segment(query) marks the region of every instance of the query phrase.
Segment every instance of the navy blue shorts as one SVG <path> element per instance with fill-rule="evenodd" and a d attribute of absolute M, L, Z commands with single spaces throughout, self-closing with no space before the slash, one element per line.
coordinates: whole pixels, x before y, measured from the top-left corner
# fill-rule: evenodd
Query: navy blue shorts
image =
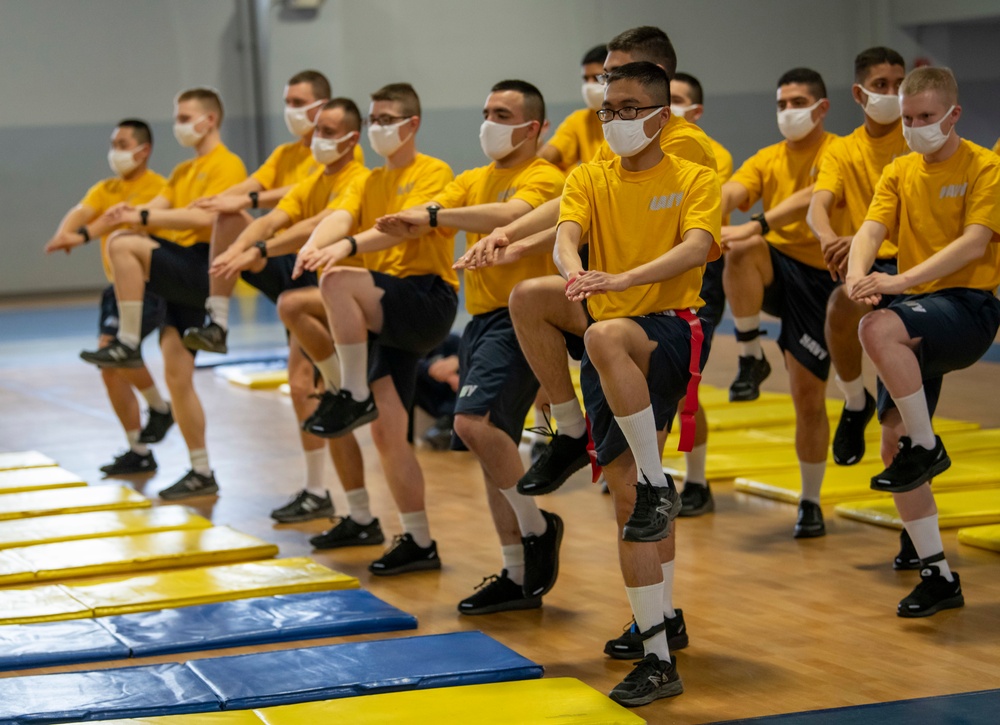
<path fill-rule="evenodd" d="M 276 257 L 268 258 L 264 269 L 258 273 L 246 271 L 242 272 L 242 278 L 276 304 L 281 293 L 287 290 L 318 286 L 317 276 L 315 272 L 304 271 L 297 279 L 293 279 L 291 275 L 295 264 L 295 254 L 289 254 Z"/>
<path fill-rule="evenodd" d="M 143 301 L 143 311 L 141 327 L 141 340 L 163 325 L 166 312 L 166 303 L 161 297 L 147 289 Z M 110 284 L 103 292 L 100 305 L 99 334 L 116 338 L 119 330 L 119 315 L 114 286 Z"/>
<path fill-rule="evenodd" d="M 710 322 L 710 329 L 714 331 L 721 321 L 724 315 L 726 302 L 723 284 L 723 273 L 725 262 L 724 256 L 714 261 L 706 264 L 700 296 L 705 304 L 697 313 L 702 320 Z M 710 339 L 707 334 L 705 339 Z"/>
<path fill-rule="evenodd" d="M 201 326 L 205 320 L 205 302 L 209 293 L 209 244 L 199 242 L 185 248 L 161 237 L 151 236 L 160 246 L 152 251 L 148 288 L 166 300 L 166 312 L 164 325 L 173 327 L 182 333 L 189 327 Z"/>
<path fill-rule="evenodd" d="M 539 385 L 519 345 L 508 308 L 501 308 L 490 312 L 474 316 L 464 329 L 459 350 L 459 367 L 460 381 L 455 413 L 479 416 L 489 415 L 490 423 L 506 433 L 516 444 L 520 442 L 526 416 L 534 401 Z M 465 450 L 464 446 L 453 432 L 452 450 Z"/>
<path fill-rule="evenodd" d="M 657 430 L 668 429 L 677 411 L 678 402 L 685 396 L 690 378 L 691 328 L 686 321 L 670 314 L 628 318 L 642 327 L 649 340 L 656 342 L 657 346 L 652 353 L 649 365 L 648 387 Z M 581 385 L 597 456 L 598 463 L 603 466 L 615 460 L 627 450 L 628 444 L 606 400 L 598 372 L 585 352 L 581 366 Z M 702 348 L 700 364 L 703 369 L 709 355 L 712 326 L 710 322 L 702 320 L 705 341 Z"/>
<path fill-rule="evenodd" d="M 971 366 L 985 354 L 993 343 L 1000 325 L 1000 301 L 990 292 L 965 288 L 951 288 L 920 295 L 898 295 L 887 308 L 900 317 L 911 339 L 922 338 L 915 351 L 920 367 L 929 410 L 932 416 L 937 404 L 944 374 Z M 880 421 L 888 410 L 896 406 L 880 379 L 878 385 L 878 411 Z"/>

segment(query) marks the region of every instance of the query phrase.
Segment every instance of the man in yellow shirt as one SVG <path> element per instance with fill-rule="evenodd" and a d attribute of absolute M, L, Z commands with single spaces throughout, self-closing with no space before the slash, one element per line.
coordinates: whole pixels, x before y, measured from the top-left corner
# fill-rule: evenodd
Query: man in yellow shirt
<path fill-rule="evenodd" d="M 387 553 L 368 567 L 372 573 L 380 576 L 441 567 L 425 510 L 423 474 L 407 437 L 408 411 L 412 406 L 418 362 L 448 336 L 457 310 L 458 278 L 451 268 L 454 232 L 440 228 L 432 214 L 429 232 L 415 239 L 396 237 L 376 230 L 376 220 L 437 196 L 454 178 L 446 162 L 416 152 L 416 135 L 421 122 L 420 100 L 411 85 L 397 82 L 372 93 L 368 135 L 374 151 L 387 160 L 362 183 L 356 183 L 338 201 L 336 211 L 323 220 L 298 255 L 295 271 L 324 269 L 320 284 L 340 368 L 339 391 L 326 390 L 314 415 L 304 423 L 304 430 L 323 437 L 338 437 L 372 420 L 373 438 L 405 532 L 396 538 Z M 345 266 L 341 263 L 360 254 L 365 268 Z M 298 338 L 313 359 L 321 359 L 304 336 Z M 349 234 L 355 228 L 365 230 L 355 235 Z"/>
<path fill-rule="evenodd" d="M 205 416 L 193 383 L 194 355 L 182 344 L 180 331 L 200 322 L 208 289 L 208 241 L 215 214 L 189 206 L 194 200 L 230 187 L 247 175 L 242 161 L 222 144 L 219 130 L 223 117 L 223 105 L 216 91 L 205 88 L 193 88 L 177 95 L 174 110 L 174 134 L 180 145 L 195 150 L 195 158 L 177 165 L 159 195 L 140 207 L 122 204 L 105 213 L 113 222 L 129 224 L 133 229 L 115 233 L 108 242 L 120 315 L 118 337 L 101 349 L 80 353 L 83 359 L 100 367 L 134 368 L 143 365 L 140 347 L 143 298 L 147 286 L 166 300 L 166 318 L 160 342 L 174 413 L 191 458 L 191 470 L 171 486 L 160 492 L 162 499 L 173 500 L 218 492 L 205 445 Z M 157 235 L 146 231 L 155 227 Z"/>
<path fill-rule="evenodd" d="M 665 154 L 655 140 L 669 118 L 670 82 L 663 70 L 652 63 L 629 63 L 610 73 L 601 117 L 605 135 L 618 158 L 612 161 L 583 165 L 571 172 L 562 197 L 555 255 L 569 301 L 585 301 L 593 324 L 586 330 L 581 382 L 598 460 L 603 467 L 614 502 L 619 532 L 619 560 L 644 654 L 632 672 L 609 693 L 612 700 L 631 707 L 682 693 L 683 686 L 669 652 L 664 604 L 672 596 L 664 581 L 662 567 L 673 562 L 672 522 L 680 510 L 680 496 L 662 469 L 662 450 L 669 425 L 683 396 L 697 400 L 697 383 L 709 350 L 702 331 L 712 324 L 696 317 L 706 260 L 719 257 L 720 187 L 715 171 Z M 688 448 L 693 441 L 693 418 L 682 416 L 681 448 Z M 589 236 L 589 264 L 585 266 L 579 252 L 584 235 Z"/>
<path fill-rule="evenodd" d="M 805 215 L 820 158 L 836 136 L 824 130 L 823 120 L 830 106 L 821 75 L 808 68 L 795 68 L 779 78 L 777 95 L 778 125 L 786 140 L 765 148 L 746 161 L 722 189 L 723 215 L 738 207 L 745 212 L 760 199 L 765 212 L 755 215 L 730 238 L 723 229 L 723 243 L 727 248 L 723 284 L 734 318 L 739 349 L 739 373 L 730 388 L 730 401 L 755 400 L 759 395 L 759 385 L 771 371 L 759 344 L 761 309 L 783 320 L 778 340 L 788 372 L 796 419 L 796 449 L 803 483 L 794 535 L 797 539 L 826 535 L 819 501 L 829 442 L 829 425 L 825 405 L 825 390 L 830 362 L 824 343 L 825 305 L 836 283 L 830 276 L 819 244 L 806 225 Z"/>
<path fill-rule="evenodd" d="M 277 304 L 280 295 L 289 290 L 300 290 L 322 314 L 322 306 L 315 273 L 310 272 L 293 279 L 294 255 L 324 218 L 332 212 L 331 205 L 355 182 L 367 178 L 368 171 L 355 157 L 354 150 L 359 140 L 362 122 L 360 113 L 354 102 L 345 97 L 325 102 L 317 116 L 311 142 L 311 154 L 318 166 L 317 170 L 291 188 L 272 211 L 249 224 L 226 251 L 214 259 L 210 268 L 211 276 L 228 281 L 240 275 Z M 306 464 L 305 486 L 287 504 L 271 512 L 271 517 L 283 524 L 334 516 L 334 507 L 325 483 L 325 448 L 323 440 L 304 431 L 299 431 Z M 364 488 L 364 473 L 360 450 L 353 434 L 328 441 L 330 453 L 355 515 L 354 520 L 367 525 L 373 520 L 360 509 L 367 509 L 367 494 Z M 314 369 L 295 336 L 290 335 L 288 368 L 292 402 L 300 426 L 315 410 Z M 328 389 L 335 389 L 339 372 L 325 357 L 316 363 Z M 383 539 L 377 520 L 363 543 L 380 544 Z"/>
<path fill-rule="evenodd" d="M 922 67 L 910 72 L 899 89 L 904 136 L 913 153 L 897 158 L 884 170 L 866 218 L 852 242 L 846 284 L 852 300 L 874 306 L 895 295 L 887 307 L 866 314 L 859 329 L 862 346 L 879 371 L 878 411 L 882 429 L 882 458 L 888 468 L 870 479 L 873 490 L 892 493 L 898 512 L 922 562 L 921 582 L 897 607 L 899 617 L 922 617 L 965 604 L 959 578 L 945 559 L 931 480 L 950 466 L 950 459 L 931 423 L 944 374 L 973 365 L 990 348 L 1000 327 L 1000 301 L 993 295 L 1000 281 L 1000 158 L 988 150 L 959 137 L 954 129 L 962 115 L 955 78 L 947 68 Z M 898 275 L 870 271 L 885 238 L 896 233 L 898 245 Z"/>
<path fill-rule="evenodd" d="M 874 47 L 860 53 L 855 60 L 855 84 L 852 91 L 855 102 L 864 109 L 864 123 L 851 134 L 834 141 L 823 155 L 807 218 L 810 228 L 820 242 L 831 276 L 843 278 L 852 236 L 864 220 L 882 170 L 895 158 L 908 152 L 901 130 L 898 90 L 905 75 L 905 62 L 897 52 L 885 47 Z M 851 301 L 843 286 L 838 286 L 831 295 L 827 308 L 826 339 L 837 382 L 845 397 L 845 404 L 833 440 L 833 459 L 839 465 L 851 465 L 861 461 L 865 451 L 864 430 L 875 413 L 876 401 L 865 388 L 862 376 L 862 349 L 857 333 L 859 321 L 871 308 Z M 885 239 L 875 263 L 876 270 L 891 274 L 896 271 L 896 247 L 894 239 Z M 838 234 L 832 227 L 830 216 L 835 207 L 847 215 L 846 234 Z M 905 561 L 897 560 L 896 568 L 908 566 Z"/>
<path fill-rule="evenodd" d="M 542 597 L 555 585 L 563 524 L 559 515 L 541 510 L 533 499 L 518 492 L 515 484 L 525 471 L 518 450 L 526 416 L 540 387 L 519 347 L 507 304 L 512 287 L 521 280 L 555 273 L 550 259 L 537 255 L 508 266 L 466 272 L 466 307 L 472 318 L 464 329 L 459 354 L 459 390 L 455 409 L 453 449 L 471 448 L 479 460 L 487 489 L 487 497 L 502 548 L 503 568 L 475 593 L 458 604 L 458 611 L 470 615 L 540 607 Z M 536 86 L 516 79 L 494 84 L 484 106 L 480 140 L 483 151 L 494 163 L 461 173 L 455 181 L 414 209 L 385 217 L 377 225 L 384 232 L 418 237 L 428 232 L 432 213 L 440 226 L 465 231 L 468 248 L 491 230 L 560 195 L 566 177 L 557 167 L 535 155 L 536 140 L 545 119 L 544 99 Z"/>
<path fill-rule="evenodd" d="M 109 284 L 103 293 L 100 308 L 98 347 L 108 345 L 118 332 L 118 310 L 107 252 L 107 236 L 115 227 L 102 217 L 105 211 L 120 203 L 142 204 L 156 196 L 165 182 L 164 178 L 148 168 L 153 142 L 149 126 L 143 120 L 127 119 L 118 123 L 112 135 L 108 161 L 115 176 L 95 184 L 78 204 L 65 215 L 56 233 L 45 247 L 46 253 L 71 250 L 96 238 L 100 238 L 100 255 Z M 101 469 L 106 475 L 123 475 L 152 472 L 158 467 L 147 444 L 161 441 L 173 423 L 170 406 L 162 397 L 147 367 L 132 369 L 102 369 L 102 378 L 113 408 L 125 432 L 128 445 L 127 450 Z M 142 339 L 162 325 L 164 312 L 164 301 L 152 292 L 145 295 L 141 333 Z M 133 388 L 143 396 L 149 407 L 149 419 L 145 427 L 141 426 L 140 411 Z"/>
<path fill-rule="evenodd" d="M 551 139 L 541 149 L 538 155 L 565 170 L 592 159 L 604 140 L 600 124 L 596 117 L 595 112 L 600 109 L 603 99 L 603 86 L 597 78 L 604 72 L 603 64 L 607 54 L 607 47 L 603 44 L 591 48 L 581 60 L 582 84 L 582 93 L 586 108 L 575 111 L 565 118 L 556 130 Z"/>

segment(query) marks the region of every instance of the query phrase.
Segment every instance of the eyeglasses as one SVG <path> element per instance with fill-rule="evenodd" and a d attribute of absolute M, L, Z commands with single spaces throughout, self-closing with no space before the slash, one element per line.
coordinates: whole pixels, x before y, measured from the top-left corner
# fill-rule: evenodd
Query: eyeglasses
<path fill-rule="evenodd" d="M 606 85 L 610 76 L 609 73 L 596 74 L 595 78 L 596 82 L 602 85 Z"/>
<path fill-rule="evenodd" d="M 385 126 L 390 125 L 396 122 L 408 119 L 411 116 L 395 116 L 387 114 L 376 116 L 371 116 L 367 119 L 368 125 L 374 125 Z"/>
<path fill-rule="evenodd" d="M 618 110 L 608 109 L 601 109 L 595 112 L 601 123 L 606 123 L 612 121 L 616 115 L 622 120 L 632 120 L 637 118 L 640 111 L 663 108 L 660 106 L 633 107 L 627 106 Z"/>

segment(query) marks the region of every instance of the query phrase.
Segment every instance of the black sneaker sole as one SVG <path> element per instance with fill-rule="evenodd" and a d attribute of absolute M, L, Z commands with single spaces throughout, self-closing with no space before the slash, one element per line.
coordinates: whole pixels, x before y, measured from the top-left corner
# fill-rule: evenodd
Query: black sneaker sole
<path fill-rule="evenodd" d="M 506 611 L 516 611 L 536 609 L 542 607 L 542 597 L 535 597 L 523 598 L 494 604 L 472 609 L 464 609 L 459 606 L 457 610 L 460 614 L 471 616 L 490 614 Z"/>
<path fill-rule="evenodd" d="M 297 523 L 332 517 L 335 513 L 334 509 L 332 508 L 320 509 L 314 512 L 307 513 L 290 516 L 278 516 L 271 512 L 270 517 L 278 523 Z"/>
<path fill-rule="evenodd" d="M 818 538 L 822 537 L 826 535 L 825 525 L 821 527 L 807 529 L 796 526 L 793 532 L 793 538 L 797 539 Z"/>
<path fill-rule="evenodd" d="M 634 543 L 655 543 L 663 540 L 669 537 L 670 531 L 669 522 L 665 532 L 658 531 L 651 533 L 644 533 L 628 526 L 623 527 L 622 536 L 623 541 Z"/>
<path fill-rule="evenodd" d="M 133 360 L 128 360 L 120 362 L 113 362 L 96 359 L 85 352 L 81 352 L 79 356 L 81 360 L 100 368 L 125 369 L 136 369 L 144 367 L 145 364 L 143 359 Z"/>
<path fill-rule="evenodd" d="M 321 536 L 312 537 L 309 541 L 313 548 L 319 550 L 328 550 L 340 548 L 383 544 L 385 540 L 384 534 L 380 533 L 377 535 L 362 539 L 356 537 L 350 538 L 338 539 L 334 541 L 329 541 L 323 540 Z"/>
<path fill-rule="evenodd" d="M 524 487 L 521 481 L 518 481 L 517 488 L 518 493 L 529 496 L 538 496 L 556 492 L 573 474 L 590 464 L 590 453 L 584 453 L 570 464 L 561 476 L 551 481 L 546 485 L 529 488 Z"/>
<path fill-rule="evenodd" d="M 106 475 L 111 476 L 140 475 L 155 473 L 158 467 L 154 465 L 154 466 L 138 469 L 119 469 L 117 470 L 107 466 L 101 467 L 100 471 Z"/>
<path fill-rule="evenodd" d="M 900 609 L 897 610 L 897 616 L 903 618 L 920 618 L 930 616 L 946 609 L 960 608 L 964 606 L 964 595 L 960 594 L 941 601 L 921 611 L 912 611 Z"/>
<path fill-rule="evenodd" d="M 632 660 L 641 659 L 644 655 L 644 650 L 641 646 L 637 649 L 630 650 L 618 649 L 614 648 L 612 642 L 609 641 L 604 648 L 604 653 L 613 659 L 622 660 Z M 671 653 L 687 648 L 689 645 L 689 637 L 686 632 L 676 637 L 668 639 L 668 648 Z"/>
<path fill-rule="evenodd" d="M 421 560 L 408 563 L 392 569 L 373 569 L 369 567 L 370 573 L 376 576 L 389 576 L 418 571 L 441 570 L 441 562 L 439 558 L 431 560 Z"/>
<path fill-rule="evenodd" d="M 641 698 L 628 698 L 616 697 L 613 692 L 608 696 L 611 700 L 625 707 L 636 707 L 648 704 L 656 700 L 675 696 L 682 694 L 684 690 L 682 680 L 678 680 L 661 689 Z"/>
<path fill-rule="evenodd" d="M 930 469 L 926 471 L 920 476 L 912 481 L 901 484 L 892 484 L 887 482 L 883 483 L 876 477 L 872 477 L 870 484 L 870 489 L 878 491 L 892 493 L 898 493 L 907 492 L 915 489 L 949 469 L 952 463 L 950 458 L 946 453 L 943 458 L 935 462 Z"/>
<path fill-rule="evenodd" d="M 228 346 L 224 344 L 222 345 L 215 345 L 196 334 L 191 334 L 186 330 L 182 338 L 182 343 L 188 350 L 210 352 L 224 354 L 228 352 Z"/>
<path fill-rule="evenodd" d="M 166 501 L 173 501 L 190 499 L 202 497 L 211 497 L 218 496 L 219 490 L 217 486 L 207 490 L 182 494 L 168 494 L 166 495 L 162 492 L 158 494 L 159 498 Z"/>
<path fill-rule="evenodd" d="M 363 415 L 344 428 L 334 431 L 318 430 L 310 426 L 310 422 L 308 419 L 303 426 L 304 431 L 321 438 L 335 438 L 343 436 L 362 426 L 371 422 L 378 418 L 379 413 L 377 407 L 371 411 Z"/>

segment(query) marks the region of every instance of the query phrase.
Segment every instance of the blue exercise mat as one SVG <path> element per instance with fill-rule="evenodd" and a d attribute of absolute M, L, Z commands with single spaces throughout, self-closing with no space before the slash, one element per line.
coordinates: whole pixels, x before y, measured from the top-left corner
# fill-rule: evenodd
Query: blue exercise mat
<path fill-rule="evenodd" d="M 0 724 L 51 723 L 210 712 L 220 710 L 219 700 L 206 683 L 185 665 L 174 663 L 88 672 L 76 672 L 0 679 Z"/>
<path fill-rule="evenodd" d="M 220 698 L 224 709 L 245 709 L 380 693 L 539 678 L 544 669 L 480 632 L 457 633 L 392 639 L 206 659 L 190 662 L 191 669 L 202 677 Z"/>
<path fill-rule="evenodd" d="M 0 670 L 13 670 L 115 659 L 127 659 L 130 655 L 130 648 L 93 619 L 83 619 L 20 625 L 8 625 L 0 627 Z"/>

